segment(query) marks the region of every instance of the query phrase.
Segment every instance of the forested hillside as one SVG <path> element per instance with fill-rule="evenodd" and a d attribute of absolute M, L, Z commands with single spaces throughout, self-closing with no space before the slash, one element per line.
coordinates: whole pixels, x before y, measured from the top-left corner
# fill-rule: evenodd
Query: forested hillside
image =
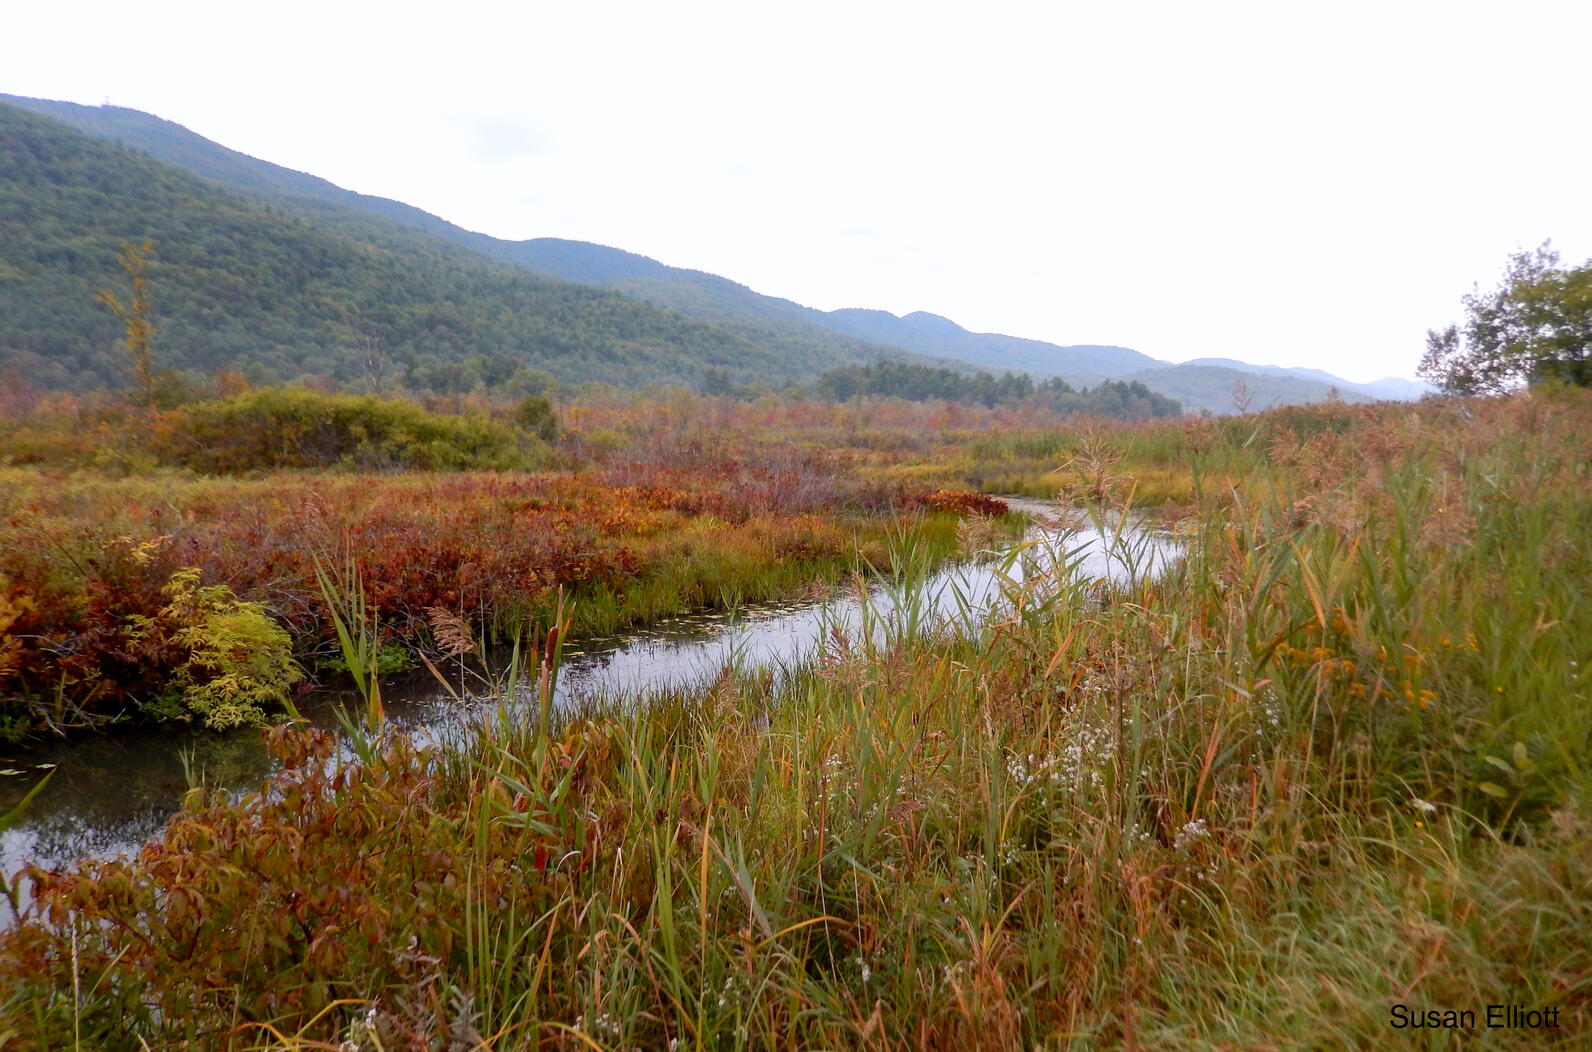
<path fill-rule="evenodd" d="M 19 217 L 0 236 L 1 359 L 44 386 L 94 386 L 112 377 L 117 329 L 109 313 L 91 306 L 92 292 L 117 280 L 112 261 L 120 237 L 156 237 L 163 363 L 199 372 L 227 366 L 261 381 L 322 374 L 341 386 L 397 384 L 415 390 L 461 391 L 483 386 L 514 393 L 520 369 L 537 368 L 569 381 L 595 379 L 626 386 L 661 381 L 695 386 L 808 383 L 832 368 L 895 360 L 971 373 L 977 368 L 1062 378 L 1075 388 L 1128 379 L 1193 411 L 1230 412 L 1247 400 L 1254 408 L 1325 400 L 1416 397 L 1422 388 L 1405 380 L 1352 385 L 1326 373 L 1211 359 L 1176 366 L 1116 345 L 1066 345 L 967 330 L 947 318 L 921 311 L 900 317 L 874 309 L 819 310 L 758 292 L 721 276 L 674 267 L 616 248 L 552 237 L 512 242 L 466 230 L 407 204 L 367 195 L 228 149 L 170 121 L 135 110 L 1 96 L 3 102 L 65 124 L 98 141 L 49 155 L 54 166 L 69 152 L 73 163 L 45 180 L 10 149 L 0 168 L 0 207 Z M 26 266 L 28 251 L 52 251 L 48 239 L 65 233 L 76 239 L 74 250 Z M 235 270 L 229 250 L 263 235 L 265 243 Z M 65 126 L 35 123 L 28 134 L 68 142 Z M 31 283 L 24 297 L 16 275 L 25 271 Z M 158 203 L 148 200 L 153 184 L 166 190 Z M 24 116 L 10 108 L 4 119 L 15 125 Z"/>
<path fill-rule="evenodd" d="M 1 100 L 67 123 L 87 134 L 126 145 L 212 181 L 311 214 L 318 224 L 355 223 L 370 214 L 435 234 L 479 254 L 562 280 L 607 288 L 687 316 L 739 332 L 790 357 L 832 356 L 854 361 L 924 356 L 949 360 L 952 368 L 976 367 L 1062 377 L 1075 385 L 1093 384 L 1165 363 L 1127 348 L 1091 345 L 1063 346 L 1005 335 L 969 332 L 949 320 L 922 311 L 899 318 L 882 310 L 846 309 L 827 312 L 756 291 L 719 275 L 669 266 L 645 256 L 593 243 L 554 238 L 508 241 L 464 229 L 410 205 L 343 189 L 321 178 L 250 157 L 209 140 L 173 122 L 133 109 L 1 96 Z"/>
<path fill-rule="evenodd" d="M 431 235 L 329 205 L 324 217 L 233 193 L 171 167 L 12 106 L 0 105 L 0 368 L 39 387 L 81 389 L 119 382 L 118 322 L 94 297 L 99 290 L 124 288 L 116 257 L 122 241 L 154 240 L 150 272 L 160 365 L 197 374 L 234 369 L 259 382 L 320 375 L 341 386 L 396 386 L 456 392 L 482 385 L 511 391 L 521 370 L 542 369 L 565 381 L 599 380 L 619 384 L 696 381 L 710 368 L 739 381 L 804 382 L 856 357 L 818 347 L 777 347 L 615 294 L 537 276 L 478 256 Z"/>
<path fill-rule="evenodd" d="M 137 110 L 109 106 L 97 107 L 0 95 L 0 101 L 66 124 L 89 136 L 120 145 L 311 221 L 314 225 L 360 238 L 381 237 L 405 242 L 406 228 L 427 233 L 483 257 L 561 281 L 603 287 L 729 331 L 780 360 L 769 374 L 754 376 L 742 370 L 739 379 L 777 383 L 787 380 L 804 381 L 839 363 L 895 358 L 915 360 L 917 356 L 899 347 L 884 347 L 813 324 L 808 315 L 824 317 L 823 313 L 757 293 L 721 277 L 673 268 L 618 249 L 550 238 L 513 243 L 470 231 L 410 205 L 343 189 L 322 178 L 256 159 L 211 141 L 175 123 Z M 667 379 L 695 382 L 705 365 Z M 389 222 L 373 225 L 372 216 Z"/>

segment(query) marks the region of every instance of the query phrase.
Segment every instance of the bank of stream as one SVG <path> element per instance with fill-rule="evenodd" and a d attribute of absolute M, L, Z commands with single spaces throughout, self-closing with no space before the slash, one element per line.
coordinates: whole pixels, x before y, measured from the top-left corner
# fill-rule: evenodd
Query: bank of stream
<path fill-rule="evenodd" d="M 1179 546 L 1162 532 L 1139 522 L 1077 524 L 1050 502 L 1010 498 L 1008 504 L 1032 518 L 1022 545 L 1011 551 L 953 563 L 904 588 L 881 582 L 821 599 L 760 604 L 731 612 L 681 616 L 618 637 L 572 641 L 564 651 L 554 701 L 560 708 L 609 697 L 644 699 L 648 694 L 704 688 L 728 666 L 766 669 L 775 676 L 811 661 L 833 640 L 898 629 L 907 618 L 926 626 L 959 622 L 970 628 L 1011 599 L 1010 592 L 1054 587 L 1088 589 L 1101 580 L 1119 586 L 1156 575 L 1178 556 Z M 141 727 L 112 736 L 73 742 L 0 764 L 0 814 L 12 808 L 43 776 L 52 775 L 17 823 L 0 835 L 0 870 L 8 881 L 27 861 L 50 867 L 132 851 L 160 832 L 192 784 L 244 793 L 258 787 L 271 769 L 257 729 L 221 734 Z M 388 724 L 426 739 L 439 740 L 463 730 L 491 702 L 465 692 L 462 703 L 425 672 L 382 684 Z M 359 707 L 356 697 L 329 691 L 299 708 L 315 725 L 336 729 L 338 706 Z"/>

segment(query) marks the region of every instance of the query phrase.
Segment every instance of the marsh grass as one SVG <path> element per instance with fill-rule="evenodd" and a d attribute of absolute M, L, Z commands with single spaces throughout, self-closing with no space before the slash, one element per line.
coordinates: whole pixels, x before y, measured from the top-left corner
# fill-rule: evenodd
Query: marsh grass
<path fill-rule="evenodd" d="M 557 716 L 502 713 L 453 746 L 420 752 L 392 739 L 363 766 L 320 775 L 304 759 L 329 746 L 313 735 L 278 733 L 284 771 L 262 796 L 193 806 L 139 860 L 42 875 L 28 919 L 4 938 L 0 978 L 17 1047 L 68 1047 L 75 1033 L 101 1047 L 282 1048 L 1356 1048 L 1398 1045 L 1388 1007 L 1557 1007 L 1560 1030 L 1418 1035 L 1426 1047 L 1585 1047 L 1592 1034 L 1592 799 L 1587 769 L 1592 712 L 1583 670 L 1592 623 L 1585 583 L 1592 578 L 1592 403 L 1583 395 L 1535 395 L 1506 400 L 1349 414 L 1336 407 L 1245 422 L 1205 436 L 1218 481 L 1194 477 L 1205 511 L 1175 566 L 1104 592 L 1084 584 L 1035 593 L 1016 587 L 994 617 L 935 619 L 909 600 L 780 682 L 746 671 L 696 693 Z"/>

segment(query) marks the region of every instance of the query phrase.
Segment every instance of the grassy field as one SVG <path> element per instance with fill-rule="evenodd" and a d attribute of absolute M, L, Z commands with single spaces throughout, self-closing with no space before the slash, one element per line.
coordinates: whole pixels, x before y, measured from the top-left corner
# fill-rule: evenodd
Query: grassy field
<path fill-rule="evenodd" d="M 504 714 L 464 741 L 426 751 L 379 732 L 359 743 L 363 764 L 329 765 L 330 739 L 286 728 L 270 732 L 283 767 L 266 793 L 235 801 L 194 794 L 162 842 L 133 859 L 39 874 L 29 913 L 0 939 L 0 1033 L 16 1048 L 358 1049 L 1583 1048 L 1592 1043 L 1592 700 L 1583 669 L 1592 652 L 1592 399 L 1587 392 L 1541 392 L 1498 400 L 1280 411 L 1253 417 L 1056 433 L 992 418 L 924 428 L 911 416 L 718 405 L 723 415 L 599 405 L 569 427 L 597 463 L 650 428 L 689 451 L 693 435 L 802 435 L 862 479 L 1064 493 L 1079 500 L 1157 504 L 1179 520 L 1187 556 L 1157 582 L 1105 595 L 1091 586 L 1025 595 L 979 627 L 935 628 L 907 609 L 883 638 L 835 638 L 824 659 L 776 687 L 759 674 L 727 675 L 703 694 L 549 720 Z M 1491 1003 L 1552 1011 L 1552 1029 L 1395 1030 L 1393 1009 L 1484 1012 Z M 522 672 L 533 684 L 557 665 L 549 645 Z"/>

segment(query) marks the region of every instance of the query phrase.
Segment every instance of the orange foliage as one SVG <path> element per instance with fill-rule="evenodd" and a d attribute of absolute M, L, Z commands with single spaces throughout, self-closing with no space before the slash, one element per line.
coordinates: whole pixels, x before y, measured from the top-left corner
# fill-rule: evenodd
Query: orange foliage
<path fill-rule="evenodd" d="M 0 607 L 9 623 L 0 668 L 0 694 L 41 722 L 65 729 L 136 711 L 161 692 L 181 654 L 151 654 L 133 628 L 139 618 L 154 617 L 166 600 L 162 589 L 183 566 L 199 568 L 203 584 L 228 584 L 240 599 L 260 603 L 288 628 L 300 651 L 329 646 L 334 638 L 316 582 L 315 561 L 353 559 L 371 606 L 386 631 L 411 642 L 421 635 L 430 608 L 442 608 L 474 623 L 501 627 L 546 613 L 559 589 L 622 588 L 629 579 L 649 574 L 665 549 L 636 543 L 701 517 L 746 528 L 775 559 L 843 555 L 845 534 L 822 528 L 838 514 L 887 513 L 914 503 L 896 488 L 857 482 L 824 458 L 797 454 L 756 460 L 706 454 L 695 464 L 628 463 L 593 476 L 495 473 L 383 476 L 277 474 L 255 479 L 176 480 L 14 472 L 0 511 Z"/>
<path fill-rule="evenodd" d="M 919 498 L 917 502 L 930 511 L 951 513 L 959 515 L 974 515 L 997 516 L 1006 514 L 1009 509 L 1005 501 L 979 493 L 941 489 Z"/>

